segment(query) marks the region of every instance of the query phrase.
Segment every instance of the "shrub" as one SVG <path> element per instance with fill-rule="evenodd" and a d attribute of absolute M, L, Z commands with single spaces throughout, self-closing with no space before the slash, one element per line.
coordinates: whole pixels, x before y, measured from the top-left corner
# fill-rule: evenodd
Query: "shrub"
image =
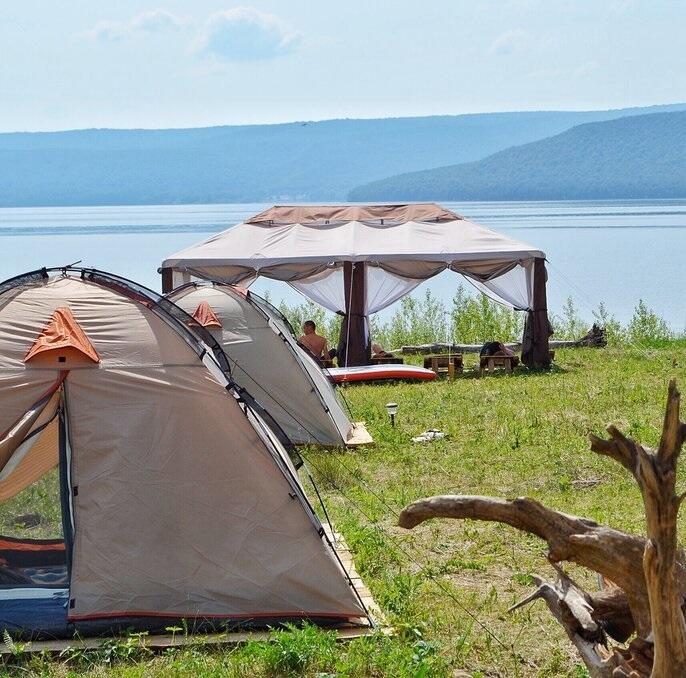
<path fill-rule="evenodd" d="M 467 343 L 478 344 L 494 340 L 506 342 L 519 340 L 523 331 L 524 319 L 524 314 L 505 307 L 495 302 L 482 294 L 475 295 L 466 291 L 461 284 L 452 300 L 452 307 L 453 341 L 460 343 Z"/>
<path fill-rule="evenodd" d="M 426 289 L 423 298 L 407 296 L 400 300 L 399 307 L 389 321 L 385 322 L 373 318 L 371 324 L 371 332 L 373 339 L 385 348 L 398 348 L 403 345 L 429 343 L 436 341 L 446 341 L 448 337 L 445 305 L 432 294 L 431 290 Z"/>
<path fill-rule="evenodd" d="M 303 324 L 306 320 L 310 320 L 314 321 L 317 327 L 317 332 L 326 337 L 330 347 L 334 347 L 337 345 L 341 322 L 341 317 L 325 309 L 309 299 L 305 299 L 302 303 L 292 306 L 283 301 L 278 305 L 278 310 L 288 319 L 298 337 L 301 333 Z"/>
<path fill-rule="evenodd" d="M 371 339 L 388 350 L 403 346 L 451 341 L 464 344 L 481 344 L 487 341 L 513 342 L 521 339 L 526 314 L 504 307 L 485 296 L 460 285 L 453 298 L 450 309 L 427 288 L 422 296 L 409 296 L 402 298 L 388 320 L 381 320 L 377 315 L 370 318 Z M 675 338 L 667 323 L 640 299 L 629 324 L 624 326 L 610 313 L 603 302 L 592 313 L 592 319 L 582 318 L 573 300 L 570 296 L 565 302 L 559 314 L 549 313 L 555 339 L 576 340 L 585 334 L 593 321 L 605 328 L 608 343 L 615 346 L 624 343 L 643 345 L 659 344 Z M 278 309 L 289 319 L 297 334 L 306 319 L 314 320 L 320 333 L 327 337 L 331 348 L 337 345 L 341 322 L 341 317 L 326 310 L 308 299 L 298 305 L 290 306 L 282 302 Z"/>
<path fill-rule="evenodd" d="M 588 323 L 581 319 L 572 298 L 568 297 L 562 307 L 561 315 L 550 314 L 550 320 L 554 330 L 555 338 L 562 340 L 575 340 L 581 337 L 588 329 Z"/>
<path fill-rule="evenodd" d="M 627 333 L 629 341 L 636 344 L 650 344 L 663 343 L 674 337 L 666 322 L 651 310 L 641 298 L 627 327 Z"/>
<path fill-rule="evenodd" d="M 619 346 L 625 339 L 625 332 L 620 322 L 611 314 L 607 310 L 603 302 L 600 302 L 598 308 L 592 312 L 595 323 L 604 328 L 608 345 L 613 346 Z"/>

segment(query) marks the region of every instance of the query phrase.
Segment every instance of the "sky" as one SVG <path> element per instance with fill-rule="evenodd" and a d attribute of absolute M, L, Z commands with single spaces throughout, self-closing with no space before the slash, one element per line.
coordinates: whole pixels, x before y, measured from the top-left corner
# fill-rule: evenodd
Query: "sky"
<path fill-rule="evenodd" d="M 685 1 L 681 0 L 303 0 L 188 1 L 80 0 L 1 0 L 0 5 L 0 131 L 30 131 L 106 127 L 167 128 L 362 117 L 390 117 L 522 110 L 603 109 L 686 101 Z"/>

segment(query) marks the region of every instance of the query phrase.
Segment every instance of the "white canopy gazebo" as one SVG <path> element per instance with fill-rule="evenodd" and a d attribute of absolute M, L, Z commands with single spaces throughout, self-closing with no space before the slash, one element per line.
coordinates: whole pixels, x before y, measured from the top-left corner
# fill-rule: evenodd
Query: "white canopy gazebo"
<path fill-rule="evenodd" d="M 548 341 L 550 331 L 547 317 L 545 255 L 542 251 L 474 223 L 435 203 L 397 205 L 275 206 L 200 243 L 168 257 L 161 266 L 163 290 L 168 291 L 195 278 L 245 285 L 262 276 L 287 282 L 294 288 L 323 306 L 344 316 L 339 349 L 346 365 L 366 364 L 369 360 L 368 316 L 391 304 L 426 280 L 447 269 L 463 275 L 483 293 L 508 307 L 527 312 L 522 352 L 523 362 L 529 366 L 546 367 L 550 364 Z"/>

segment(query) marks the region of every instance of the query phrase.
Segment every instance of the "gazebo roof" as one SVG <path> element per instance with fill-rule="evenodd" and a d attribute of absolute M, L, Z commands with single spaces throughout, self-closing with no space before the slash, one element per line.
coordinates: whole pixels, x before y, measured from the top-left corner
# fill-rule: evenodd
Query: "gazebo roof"
<path fill-rule="evenodd" d="M 321 266 L 336 266 L 346 262 L 365 262 L 393 270 L 399 274 L 426 278 L 445 268 L 490 276 L 507 265 L 515 265 L 525 260 L 546 256 L 540 250 L 477 224 L 433 203 L 354 206 L 275 206 L 204 241 L 172 255 L 161 266 L 235 284 L 256 274 L 284 280 L 299 279 L 321 272 Z"/>
<path fill-rule="evenodd" d="M 445 222 L 464 219 L 460 216 L 434 203 L 409 203 L 407 204 L 358 205 L 276 205 L 248 219 L 245 223 L 266 225 L 281 224 L 326 225 L 333 223 L 354 221 L 369 222 L 377 222 L 381 224 L 392 225 L 413 221 Z"/>

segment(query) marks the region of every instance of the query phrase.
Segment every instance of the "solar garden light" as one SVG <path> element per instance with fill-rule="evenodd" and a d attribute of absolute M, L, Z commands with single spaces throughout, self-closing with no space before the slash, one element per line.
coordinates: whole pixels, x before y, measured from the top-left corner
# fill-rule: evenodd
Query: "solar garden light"
<path fill-rule="evenodd" d="M 388 413 L 390 417 L 392 426 L 395 426 L 395 416 L 398 411 L 398 404 L 393 402 L 388 402 L 385 406 Z"/>

